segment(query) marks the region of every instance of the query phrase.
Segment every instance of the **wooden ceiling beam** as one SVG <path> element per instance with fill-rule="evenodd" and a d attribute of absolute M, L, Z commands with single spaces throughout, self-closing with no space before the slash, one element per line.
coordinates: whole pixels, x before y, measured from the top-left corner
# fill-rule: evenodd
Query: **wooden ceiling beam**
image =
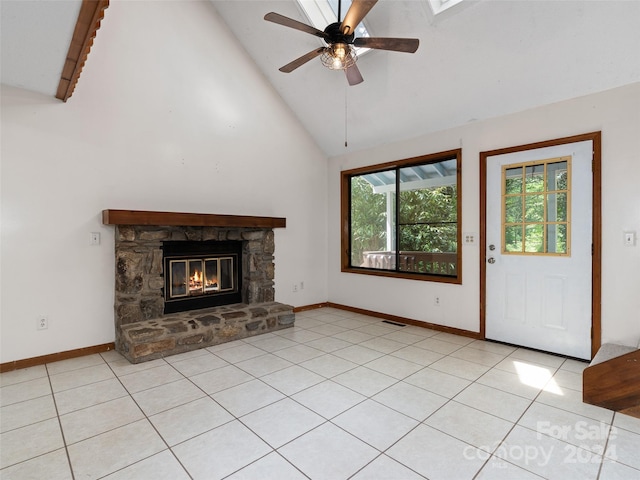
<path fill-rule="evenodd" d="M 82 0 L 82 4 L 78 17 L 61 76 L 56 95 L 57 98 L 65 102 L 72 95 L 92 45 L 93 41 L 104 15 L 104 11 L 109 5 L 109 0 Z"/>

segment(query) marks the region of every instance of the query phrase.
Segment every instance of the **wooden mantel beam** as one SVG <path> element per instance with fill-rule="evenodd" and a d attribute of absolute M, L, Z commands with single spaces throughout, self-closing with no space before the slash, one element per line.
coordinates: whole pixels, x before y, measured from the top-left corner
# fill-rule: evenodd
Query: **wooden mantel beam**
<path fill-rule="evenodd" d="M 145 225 L 168 226 L 199 226 L 222 227 L 269 228 L 286 228 L 286 218 L 276 217 L 246 216 L 213 214 L 191 213 L 162 212 L 152 211 L 119 210 L 108 209 L 102 211 L 102 220 L 104 225 Z"/>

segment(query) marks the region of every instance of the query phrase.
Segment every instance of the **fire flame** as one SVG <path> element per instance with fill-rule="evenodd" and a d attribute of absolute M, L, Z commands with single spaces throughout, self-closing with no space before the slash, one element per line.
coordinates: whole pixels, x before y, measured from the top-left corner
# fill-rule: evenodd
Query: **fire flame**
<path fill-rule="evenodd" d="M 202 287 L 202 274 L 200 271 L 196 270 L 193 275 L 189 278 L 189 287 L 191 290 L 198 289 Z"/>

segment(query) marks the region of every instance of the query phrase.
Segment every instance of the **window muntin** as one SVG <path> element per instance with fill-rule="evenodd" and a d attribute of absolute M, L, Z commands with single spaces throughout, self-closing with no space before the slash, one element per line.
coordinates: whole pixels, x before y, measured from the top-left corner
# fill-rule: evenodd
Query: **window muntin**
<path fill-rule="evenodd" d="M 502 205 L 503 226 L 502 231 L 502 253 L 521 255 L 570 255 L 570 185 L 571 157 L 561 157 L 539 161 L 503 166 L 502 171 L 503 182 Z"/>
<path fill-rule="evenodd" d="M 457 283 L 461 283 L 460 222 L 460 150 L 456 150 L 402 161 L 343 172 L 343 250 L 342 271 L 361 273 Z"/>

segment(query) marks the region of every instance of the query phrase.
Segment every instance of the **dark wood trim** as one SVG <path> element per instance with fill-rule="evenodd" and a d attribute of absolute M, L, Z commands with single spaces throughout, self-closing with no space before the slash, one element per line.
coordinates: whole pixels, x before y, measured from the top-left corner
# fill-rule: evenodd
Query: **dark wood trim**
<path fill-rule="evenodd" d="M 482 339 L 486 338 L 486 325 L 485 320 L 486 312 L 485 308 L 486 290 L 486 254 L 487 250 L 486 239 L 486 183 L 487 179 L 486 170 L 486 157 L 481 151 L 480 158 L 479 179 L 480 183 L 479 187 L 480 229 L 480 240 L 479 244 L 480 252 L 479 256 L 480 260 L 480 303 L 479 307 L 480 319 L 480 333 Z"/>
<path fill-rule="evenodd" d="M 328 302 L 322 302 L 324 303 L 312 304 L 293 308 L 294 313 L 295 313 L 314 310 L 326 307 L 328 306 Z"/>
<path fill-rule="evenodd" d="M 602 182 L 601 149 L 601 132 L 592 133 L 593 149 L 592 190 L 593 198 L 592 213 L 593 217 L 592 224 L 592 237 L 593 241 L 592 264 L 592 338 L 591 359 L 596 355 L 601 345 L 601 291 L 602 246 L 602 195 L 601 186 Z"/>
<path fill-rule="evenodd" d="M 489 151 L 480 152 L 480 277 L 480 332 L 485 339 L 486 327 L 486 218 L 486 182 L 487 178 L 486 165 L 488 157 L 585 141 L 592 141 L 593 148 L 592 215 L 592 240 L 593 244 L 592 267 L 592 327 L 591 358 L 594 357 L 601 345 L 601 259 L 602 249 L 601 176 L 601 131 L 584 134 Z"/>
<path fill-rule="evenodd" d="M 632 352 L 616 357 L 586 368 L 583 373 L 583 402 L 618 411 L 640 406 L 640 349 Z"/>
<path fill-rule="evenodd" d="M 70 98 L 74 90 L 93 43 L 93 41 L 104 15 L 104 11 L 109 5 L 109 0 L 83 0 L 73 34 L 62 72 L 56 95 L 57 98 L 65 102 Z"/>
<path fill-rule="evenodd" d="M 103 210 L 102 215 L 103 225 L 144 225 L 167 226 L 200 226 L 223 227 L 270 228 L 286 228 L 286 218 L 230 215 L 168 212 L 121 210 Z"/>
<path fill-rule="evenodd" d="M 406 324 L 453 334 L 476 339 L 481 339 L 480 333 L 470 331 L 417 320 L 407 318 L 368 310 L 344 305 L 331 302 L 327 302 L 325 306 L 374 317 L 392 321 L 398 323 Z"/>
<path fill-rule="evenodd" d="M 451 157 L 457 157 L 461 155 L 461 149 L 454 149 L 446 151 L 440 152 L 413 157 L 379 164 L 365 166 L 347 170 L 340 172 L 350 175 L 356 175 L 368 173 L 374 171 L 380 171 L 408 166 L 417 164 L 430 163 L 436 163 L 440 161 L 448 159 Z"/>
<path fill-rule="evenodd" d="M 356 168 L 342 171 L 340 183 L 341 209 L 341 272 L 376 276 L 454 284 L 462 284 L 462 269 L 463 265 L 462 242 L 462 149 L 451 150 L 379 164 Z M 350 225 L 351 221 L 349 191 L 350 193 L 350 180 L 352 176 L 372 172 L 404 167 L 418 164 L 435 163 L 455 157 L 457 161 L 457 222 L 458 226 L 457 233 L 457 272 L 456 276 L 435 275 L 398 271 L 380 270 L 365 268 L 350 267 Z"/>
<path fill-rule="evenodd" d="M 632 416 L 636 418 L 640 419 L 640 405 L 636 406 L 621 410 L 619 412 L 629 416 Z"/>
<path fill-rule="evenodd" d="M 113 342 L 104 344 L 51 354 L 20 360 L 13 361 L 0 364 L 0 373 L 8 372 L 13 370 L 31 367 L 63 360 L 99 353 L 110 351 L 115 349 L 115 345 Z"/>
<path fill-rule="evenodd" d="M 406 272 L 397 272 L 393 271 L 377 270 L 370 268 L 359 268 L 347 267 L 340 270 L 344 273 L 352 273 L 364 275 L 368 275 L 382 277 L 387 277 L 423 281 L 437 282 L 441 283 L 458 284 L 462 284 L 461 275 L 459 277 L 453 277 L 425 274 Z"/>

